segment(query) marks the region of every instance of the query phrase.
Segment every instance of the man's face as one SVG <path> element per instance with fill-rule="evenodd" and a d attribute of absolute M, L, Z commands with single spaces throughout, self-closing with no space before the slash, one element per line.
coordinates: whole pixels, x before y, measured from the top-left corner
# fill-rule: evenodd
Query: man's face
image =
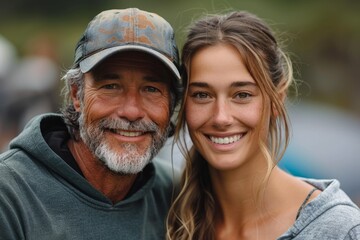
<path fill-rule="evenodd" d="M 154 58 L 139 52 L 125 52 L 108 58 L 89 73 L 85 74 L 84 98 L 81 102 L 80 109 L 81 113 L 79 121 L 81 138 L 97 158 L 103 162 L 110 170 L 122 174 L 135 174 L 141 171 L 158 152 L 165 142 L 168 135 L 170 119 L 169 105 L 170 101 L 169 82 L 171 78 L 166 68 Z"/>

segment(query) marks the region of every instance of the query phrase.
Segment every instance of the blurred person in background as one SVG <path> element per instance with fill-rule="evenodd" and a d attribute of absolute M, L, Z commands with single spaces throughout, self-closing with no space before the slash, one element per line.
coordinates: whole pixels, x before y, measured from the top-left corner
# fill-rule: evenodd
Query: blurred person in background
<path fill-rule="evenodd" d="M 7 106 L 7 97 L 8 99 L 7 90 L 7 86 L 9 83 L 9 78 L 11 74 L 16 66 L 17 62 L 17 52 L 15 46 L 5 38 L 0 35 L 0 86 L 1 84 L 0 93 L 0 152 L 6 148 L 4 147 L 8 144 L 8 140 L 13 137 L 13 133 L 9 131 L 9 127 L 6 114 Z"/>
<path fill-rule="evenodd" d="M 4 37 L 1 34 L 0 37 L 0 84 L 6 84 L 8 83 L 7 78 L 10 74 L 12 71 L 17 60 L 17 54 L 15 46 L 9 41 Z"/>
<path fill-rule="evenodd" d="M 247 12 L 232 12 L 224 15 L 212 15 L 197 21 L 190 27 L 182 52 L 184 96 L 179 115 L 179 119 L 174 138 L 181 143 L 187 164 L 181 180 L 182 187 L 170 210 L 167 223 L 168 229 L 167 239 L 305 239 L 360 239 L 360 210 L 341 189 L 337 180 L 321 180 L 298 178 L 287 173 L 276 165 L 281 159 L 289 142 L 290 130 L 285 103 L 288 90 L 293 81 L 291 61 L 281 49 L 272 31 L 263 20 Z M 194 146 L 189 150 L 183 145 L 187 128 Z"/>
<path fill-rule="evenodd" d="M 180 78 L 178 67 L 178 51 L 173 30 L 170 24 L 159 15 L 134 8 L 103 11 L 97 15 L 88 25 L 76 48 L 74 65 L 64 76 L 64 104 L 61 114 L 50 113 L 37 116 L 30 121 L 22 132 L 10 144 L 10 149 L 0 156 L 0 239 L 104 239 L 137 239 L 165 239 L 165 219 L 170 205 L 173 188 L 173 181 L 176 177 L 177 170 L 172 168 L 170 162 L 154 157 L 172 133 L 171 116 L 181 95 Z"/>
<path fill-rule="evenodd" d="M 3 125 L 1 130 L 2 138 L 0 149 L 7 150 L 9 141 L 19 133 L 31 118 L 39 114 L 49 112 L 55 112 L 58 108 L 58 90 L 59 86 L 58 81 L 60 75 L 58 63 L 57 46 L 54 40 L 48 34 L 41 34 L 35 36 L 28 41 L 25 47 L 25 55 L 14 67 L 13 71 L 8 76 L 4 85 L 2 85 L 2 121 Z"/>

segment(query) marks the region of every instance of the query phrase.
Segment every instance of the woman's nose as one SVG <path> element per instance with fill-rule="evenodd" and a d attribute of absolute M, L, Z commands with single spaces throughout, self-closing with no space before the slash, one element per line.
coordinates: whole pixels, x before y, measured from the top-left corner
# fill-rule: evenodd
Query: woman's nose
<path fill-rule="evenodd" d="M 231 107 L 227 101 L 223 100 L 218 100 L 216 103 L 213 116 L 213 121 L 215 126 L 221 127 L 225 127 L 231 125 L 233 120 L 231 109 Z"/>

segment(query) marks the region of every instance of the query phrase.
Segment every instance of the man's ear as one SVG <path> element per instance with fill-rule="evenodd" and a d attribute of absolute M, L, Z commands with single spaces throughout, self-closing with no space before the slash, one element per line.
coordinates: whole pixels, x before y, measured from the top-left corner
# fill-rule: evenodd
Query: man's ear
<path fill-rule="evenodd" d="M 72 86 L 71 84 L 71 96 L 73 103 L 74 109 L 78 112 L 80 112 L 80 100 L 79 100 L 77 95 L 78 89 L 78 85 L 77 87 L 74 83 Z"/>

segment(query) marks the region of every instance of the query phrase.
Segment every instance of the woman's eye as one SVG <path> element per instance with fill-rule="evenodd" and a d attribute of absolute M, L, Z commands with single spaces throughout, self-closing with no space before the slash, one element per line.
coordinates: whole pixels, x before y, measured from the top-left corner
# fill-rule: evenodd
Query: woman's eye
<path fill-rule="evenodd" d="M 209 95 L 207 93 L 203 92 L 196 92 L 192 94 L 191 97 L 195 98 L 202 99 L 209 97 Z"/>
<path fill-rule="evenodd" d="M 248 98 L 252 96 L 250 93 L 244 92 L 240 92 L 236 94 L 236 98 L 240 98 L 243 99 Z"/>

